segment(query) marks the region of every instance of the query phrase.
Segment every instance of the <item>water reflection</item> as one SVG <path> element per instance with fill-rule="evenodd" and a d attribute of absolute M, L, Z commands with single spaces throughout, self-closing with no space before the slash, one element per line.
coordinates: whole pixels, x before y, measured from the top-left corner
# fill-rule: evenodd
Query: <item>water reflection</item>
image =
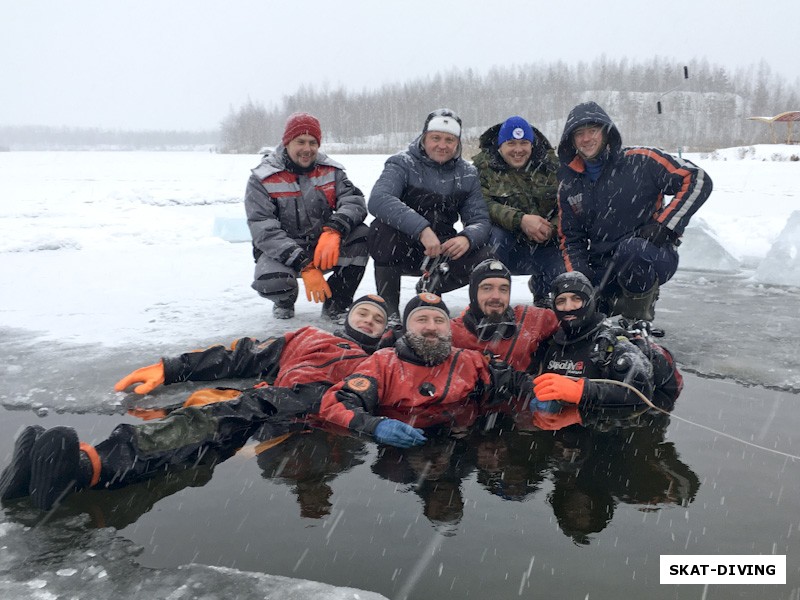
<path fill-rule="evenodd" d="M 630 504 L 643 511 L 655 510 L 666 505 L 687 505 L 694 500 L 700 486 L 699 478 L 680 458 L 674 444 L 664 439 L 670 416 L 655 411 L 627 412 L 607 411 L 532 415 L 533 436 L 548 448 L 549 476 L 553 486 L 547 497 L 562 532 L 577 544 L 590 544 L 591 535 L 601 531 L 609 524 L 619 503 Z M 566 426 L 556 428 L 560 418 Z"/>
<path fill-rule="evenodd" d="M 423 514 L 436 526 L 438 531 L 445 535 L 453 535 L 463 515 L 464 505 L 461 482 L 472 469 L 472 462 L 469 456 L 469 446 L 463 443 L 461 439 L 441 435 L 432 437 L 424 446 L 406 449 L 383 447 L 372 466 L 372 471 L 384 479 L 404 484 L 421 498 Z"/>
<path fill-rule="evenodd" d="M 296 497 L 302 517 L 318 519 L 330 514 L 332 506 L 331 498 L 334 493 L 329 484 L 339 475 L 364 462 L 367 451 L 365 442 L 358 438 L 322 431 L 306 431 L 290 434 L 287 438 L 268 448 L 261 445 L 256 446 L 257 462 L 264 478 L 289 486 Z"/>
<path fill-rule="evenodd" d="M 335 502 L 332 480 L 372 459 L 370 473 L 401 485 L 403 490 L 419 497 L 422 515 L 444 536 L 454 536 L 470 504 L 465 501 L 465 484 L 508 502 L 544 501 L 551 509 L 562 533 L 578 545 L 590 544 L 594 535 L 608 527 L 619 504 L 631 505 L 644 512 L 693 502 L 701 484 L 691 467 L 681 460 L 675 445 L 664 438 L 670 416 L 653 411 L 614 411 L 586 412 L 571 406 L 551 413 L 552 406 L 543 410 L 512 412 L 499 415 L 475 424 L 471 429 L 443 429 L 429 433 L 429 441 L 421 447 L 406 449 L 383 446 L 375 448 L 373 441 L 323 430 L 284 431 L 282 436 L 270 429 L 262 432 L 239 453 L 254 455 L 263 478 L 288 488 L 297 500 L 300 518 L 320 519 L 330 516 Z M 57 515 L 89 514 L 93 526 L 123 529 L 154 508 L 156 502 L 185 488 L 204 486 L 211 480 L 215 467 L 234 453 L 208 452 L 191 467 L 171 470 L 148 481 L 114 490 L 92 490 L 70 496 Z M 359 490 L 349 489 L 339 494 L 358 494 Z"/>

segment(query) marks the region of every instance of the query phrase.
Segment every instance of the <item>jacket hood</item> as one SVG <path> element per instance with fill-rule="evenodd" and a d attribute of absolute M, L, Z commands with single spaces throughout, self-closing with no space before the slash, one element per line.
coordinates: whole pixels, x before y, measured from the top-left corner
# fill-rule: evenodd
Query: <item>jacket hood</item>
<path fill-rule="evenodd" d="M 484 163 L 493 170 L 502 171 L 511 169 L 499 153 L 497 142 L 499 133 L 503 123 L 498 123 L 485 131 L 479 138 L 479 144 L 480 152 L 473 157 L 473 161 L 476 165 Z M 535 138 L 532 147 L 532 154 L 529 163 L 536 164 L 547 162 L 547 153 L 554 148 L 541 131 L 531 125 Z"/>
<path fill-rule="evenodd" d="M 572 135 L 577 128 L 593 123 L 599 123 L 606 129 L 607 145 L 611 153 L 615 154 L 619 152 L 622 146 L 621 136 L 614 123 L 605 111 L 596 102 L 590 101 L 576 105 L 569 113 L 558 147 L 558 156 L 561 163 L 568 166 L 576 156 L 577 152 L 572 139 Z"/>

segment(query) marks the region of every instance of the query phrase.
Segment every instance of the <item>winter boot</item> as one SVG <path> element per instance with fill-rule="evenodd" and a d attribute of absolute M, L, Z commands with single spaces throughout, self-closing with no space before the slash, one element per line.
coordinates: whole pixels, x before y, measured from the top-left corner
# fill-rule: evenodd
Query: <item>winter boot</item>
<path fill-rule="evenodd" d="M 78 436 L 74 429 L 66 427 L 56 427 L 42 433 L 34 443 L 31 453 L 31 469 L 29 491 L 34 506 L 42 510 L 49 510 L 59 503 L 70 493 L 88 486 L 93 478 L 93 468 L 89 458 L 82 455 Z"/>
<path fill-rule="evenodd" d="M 365 270 L 365 266 L 357 265 L 350 265 L 335 270 L 327 281 L 331 291 L 331 301 L 344 311 L 352 302 L 358 287 L 364 275 Z"/>
<path fill-rule="evenodd" d="M 609 317 L 618 314 L 630 321 L 653 321 L 655 314 L 655 303 L 659 295 L 659 286 L 657 281 L 650 289 L 640 293 L 634 293 L 629 291 L 622 286 L 618 286 L 621 291 L 608 299 L 609 313 Z"/>
<path fill-rule="evenodd" d="M 294 300 L 285 300 L 275 301 L 273 305 L 272 312 L 274 318 L 284 320 L 293 318 L 295 315 Z"/>
<path fill-rule="evenodd" d="M 16 439 L 12 456 L 11 462 L 0 475 L 0 500 L 4 501 L 28 496 L 31 476 L 31 454 L 35 441 L 45 432 L 44 428 L 38 425 L 26 427 Z"/>
<path fill-rule="evenodd" d="M 343 320 L 344 316 L 347 312 L 347 305 L 342 305 L 337 301 L 332 298 L 329 298 L 324 301 L 321 311 L 321 316 L 335 323 L 343 324 Z"/>
<path fill-rule="evenodd" d="M 402 271 L 402 267 L 384 266 L 375 265 L 375 281 L 377 293 L 386 301 L 388 314 L 399 314 L 400 290 Z"/>

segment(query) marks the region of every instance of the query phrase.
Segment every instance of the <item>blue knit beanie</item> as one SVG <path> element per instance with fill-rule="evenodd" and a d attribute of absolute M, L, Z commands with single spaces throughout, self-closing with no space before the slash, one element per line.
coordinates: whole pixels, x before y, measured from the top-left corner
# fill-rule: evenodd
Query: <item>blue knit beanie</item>
<path fill-rule="evenodd" d="M 519 116 L 511 116 L 502 125 L 498 134 L 498 147 L 507 141 L 512 139 L 519 140 L 525 139 L 533 143 L 535 138 L 532 127 L 526 120 Z"/>

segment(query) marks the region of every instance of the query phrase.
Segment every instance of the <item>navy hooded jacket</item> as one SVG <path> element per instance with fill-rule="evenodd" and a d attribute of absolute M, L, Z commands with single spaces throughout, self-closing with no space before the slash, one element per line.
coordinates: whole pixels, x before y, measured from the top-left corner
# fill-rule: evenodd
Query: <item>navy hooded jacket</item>
<path fill-rule="evenodd" d="M 560 245 L 567 269 L 580 271 L 592 280 L 596 268 L 606 265 L 620 241 L 635 235 L 639 228 L 654 220 L 680 237 L 690 219 L 712 192 L 712 181 L 704 171 L 689 161 L 674 157 L 658 149 L 646 147 L 623 147 L 620 133 L 606 112 L 596 102 L 586 102 L 576 106 L 569 114 L 558 149 L 560 165 L 558 177 L 560 183 L 558 196 Z M 573 134 L 576 129 L 591 124 L 603 125 L 607 143 L 599 158 L 603 160 L 602 172 L 594 183 L 588 176 L 583 158 L 578 154 L 573 142 Z M 674 196 L 666 205 L 664 196 Z"/>

